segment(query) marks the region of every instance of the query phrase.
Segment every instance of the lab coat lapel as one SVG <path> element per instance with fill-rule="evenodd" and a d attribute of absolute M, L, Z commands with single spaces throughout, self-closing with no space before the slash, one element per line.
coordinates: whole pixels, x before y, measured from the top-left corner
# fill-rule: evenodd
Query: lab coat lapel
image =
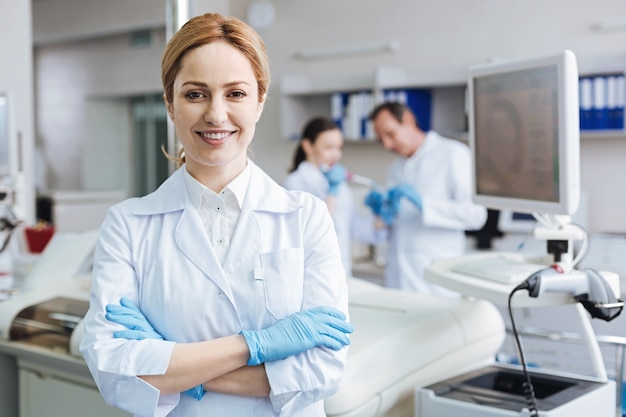
<path fill-rule="evenodd" d="M 249 204 L 244 204 L 241 211 L 224 263 L 224 272 L 228 275 L 236 270 L 247 260 L 259 252 L 261 245 L 261 233 L 259 225 Z"/>
<path fill-rule="evenodd" d="M 262 176 L 256 170 L 256 166 L 250 161 L 251 166 L 251 173 L 244 200 L 242 206 L 238 221 L 233 234 L 231 243 L 224 259 L 224 270 L 227 275 L 232 273 L 238 269 L 247 260 L 251 257 L 259 253 L 261 246 L 261 232 L 259 224 L 253 210 L 257 204 L 257 198 L 255 190 L 260 190 L 264 189 L 264 184 L 262 180 Z"/>
<path fill-rule="evenodd" d="M 209 278 L 215 282 L 229 299 L 233 301 L 232 293 L 224 272 L 215 254 L 207 236 L 197 211 L 193 209 L 184 180 L 183 168 L 179 168 L 154 192 L 142 198 L 142 204 L 135 210 L 135 214 L 152 215 L 162 214 L 171 215 L 181 215 L 174 232 L 176 244 L 183 254 Z"/>
<path fill-rule="evenodd" d="M 274 230 L 262 230 L 259 221 L 259 213 L 272 214 L 277 215 L 294 211 L 300 208 L 300 204 L 289 198 L 286 190 L 279 185 L 251 161 L 249 161 L 252 170 L 243 205 L 230 247 L 225 257 L 224 268 L 225 274 L 231 274 L 243 265 L 251 257 L 255 256 L 263 250 L 263 234 L 271 235 Z"/>
<path fill-rule="evenodd" d="M 199 217 L 196 212 L 188 208 L 184 210 L 175 231 L 175 241 L 182 252 L 205 274 L 218 285 L 223 292 L 233 302 L 233 297 L 231 289 L 225 274 L 214 252 L 202 225 Z"/>

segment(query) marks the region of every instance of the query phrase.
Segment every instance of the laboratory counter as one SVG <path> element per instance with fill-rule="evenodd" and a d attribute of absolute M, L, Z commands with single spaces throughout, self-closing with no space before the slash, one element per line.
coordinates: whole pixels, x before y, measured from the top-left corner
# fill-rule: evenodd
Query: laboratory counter
<path fill-rule="evenodd" d="M 352 337 L 343 381 L 337 393 L 324 401 L 328 417 L 352 417 L 413 416 L 412 398 L 415 387 L 482 366 L 492 362 L 505 337 L 504 324 L 499 312 L 490 302 L 462 299 L 442 299 L 382 287 L 361 279 L 351 278 L 349 282 L 351 320 L 356 330 Z M 127 414 L 104 403 L 78 349 L 83 332 L 82 319 L 88 308 L 88 276 L 81 279 L 70 279 L 21 294 L 13 299 L 0 302 L 0 363 L 8 364 L 0 377 L 0 386 L 12 387 L 19 379 L 17 399 L 15 389 L 0 391 L 0 414 L 4 417 L 82 417 L 88 409 L 89 414 L 110 417 L 127 416 Z"/>

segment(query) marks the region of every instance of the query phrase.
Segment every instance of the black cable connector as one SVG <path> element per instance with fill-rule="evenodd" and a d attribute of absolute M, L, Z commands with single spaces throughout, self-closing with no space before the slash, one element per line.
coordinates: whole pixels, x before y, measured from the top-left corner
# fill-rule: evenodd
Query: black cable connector
<path fill-rule="evenodd" d="M 525 286 L 520 289 L 527 289 L 530 297 L 536 298 L 539 294 L 541 279 L 539 275 L 540 274 L 534 274 L 526 280 L 524 282 Z"/>
<path fill-rule="evenodd" d="M 561 262 L 562 258 L 562 254 L 569 252 L 568 251 L 569 245 L 567 240 L 547 240 L 547 252 L 553 255 L 554 262 Z"/>

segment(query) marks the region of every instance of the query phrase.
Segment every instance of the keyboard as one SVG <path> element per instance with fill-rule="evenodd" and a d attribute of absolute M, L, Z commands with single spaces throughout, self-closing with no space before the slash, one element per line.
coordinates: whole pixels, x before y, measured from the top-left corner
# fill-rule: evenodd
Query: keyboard
<path fill-rule="evenodd" d="M 486 257 L 470 258 L 460 261 L 452 266 L 452 271 L 454 272 L 505 284 L 518 284 L 526 279 L 535 272 L 548 267 L 547 265 L 526 262 L 501 256 L 494 256 L 492 257 Z"/>

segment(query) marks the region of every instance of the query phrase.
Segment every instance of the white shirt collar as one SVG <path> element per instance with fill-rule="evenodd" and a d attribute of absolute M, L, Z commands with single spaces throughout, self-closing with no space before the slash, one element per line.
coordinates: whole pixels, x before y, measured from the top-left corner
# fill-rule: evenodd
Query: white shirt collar
<path fill-rule="evenodd" d="M 251 173 L 250 164 L 248 163 L 243 171 L 228 184 L 226 186 L 222 192 L 223 192 L 227 189 L 232 192 L 241 208 L 246 194 Z M 200 209 L 202 202 L 202 197 L 205 192 L 216 194 L 205 186 L 188 173 L 185 165 L 183 171 L 184 181 L 192 203 L 195 208 Z"/>

